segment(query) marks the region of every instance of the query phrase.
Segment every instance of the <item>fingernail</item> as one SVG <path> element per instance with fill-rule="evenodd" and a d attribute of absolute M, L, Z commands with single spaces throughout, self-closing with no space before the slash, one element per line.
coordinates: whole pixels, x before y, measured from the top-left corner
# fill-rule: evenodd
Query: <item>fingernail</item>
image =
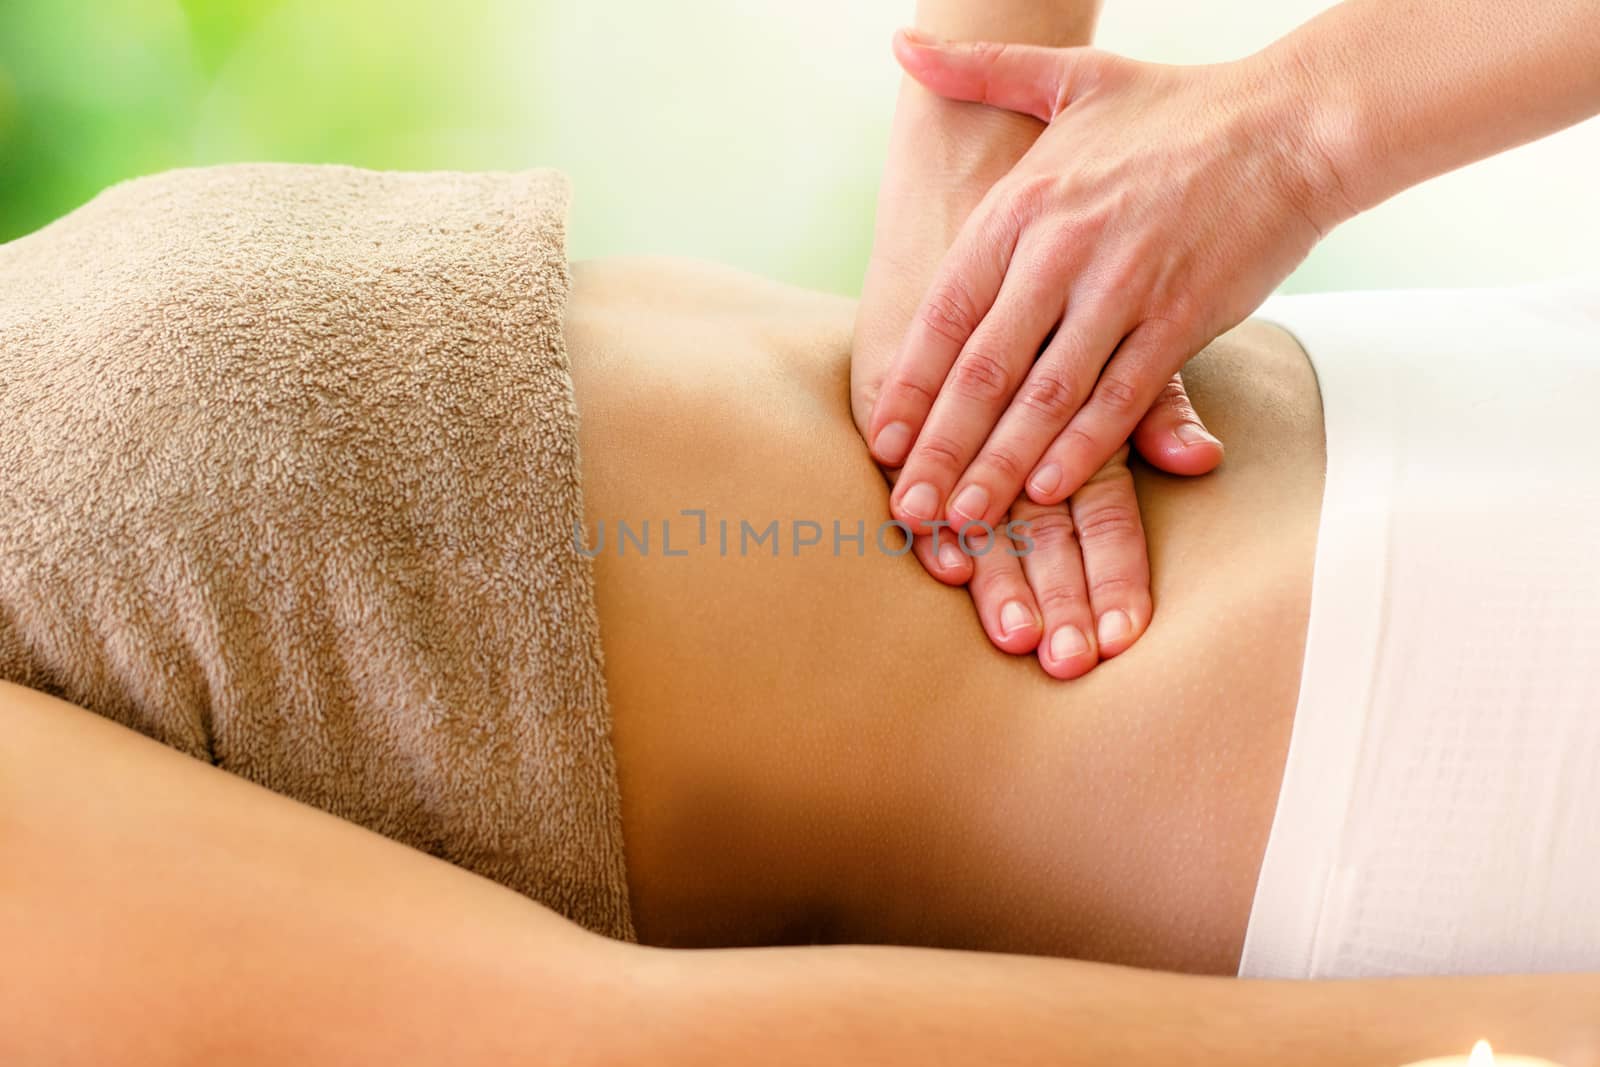
<path fill-rule="evenodd" d="M 901 32 L 907 41 L 915 45 L 926 46 L 938 43 L 939 39 L 921 30 L 911 27 L 905 27 Z"/>
<path fill-rule="evenodd" d="M 967 520 L 978 521 L 983 519 L 989 502 L 989 492 L 981 485 L 970 485 L 959 493 L 951 505 L 952 510 Z"/>
<path fill-rule="evenodd" d="M 938 492 L 931 483 L 919 483 L 908 489 L 901 502 L 901 511 L 916 520 L 931 520 L 934 516 L 939 504 Z"/>
<path fill-rule="evenodd" d="M 959 548 L 954 543 L 944 543 L 938 551 L 938 560 L 945 569 L 952 570 L 959 568 L 963 557 Z"/>
<path fill-rule="evenodd" d="M 1129 616 L 1121 610 L 1112 610 L 1101 616 L 1098 622 L 1097 633 L 1098 639 L 1102 646 L 1119 641 L 1132 632 L 1132 625 Z"/>
<path fill-rule="evenodd" d="M 1059 487 L 1063 477 L 1061 468 L 1053 463 L 1041 468 L 1035 473 L 1030 481 L 1031 490 L 1041 496 L 1047 496 L 1055 492 Z"/>
<path fill-rule="evenodd" d="M 874 443 L 874 453 L 880 461 L 890 465 L 902 464 L 911 443 L 912 437 L 910 426 L 906 423 L 897 421 L 889 424 L 880 431 Z"/>
<path fill-rule="evenodd" d="M 1192 447 L 1203 444 L 1220 444 L 1219 440 L 1199 425 L 1185 422 L 1178 425 L 1174 430 L 1174 434 L 1185 447 Z"/>
<path fill-rule="evenodd" d="M 1008 636 L 1019 630 L 1031 625 L 1033 621 L 1033 614 L 1021 601 L 1013 600 L 1005 603 L 1001 610 L 1000 619 L 1002 634 Z"/>
<path fill-rule="evenodd" d="M 1049 646 L 1051 657 L 1056 660 L 1068 660 L 1080 655 L 1087 651 L 1089 647 L 1087 639 L 1081 630 L 1072 626 L 1066 626 L 1057 630 L 1051 638 Z"/>

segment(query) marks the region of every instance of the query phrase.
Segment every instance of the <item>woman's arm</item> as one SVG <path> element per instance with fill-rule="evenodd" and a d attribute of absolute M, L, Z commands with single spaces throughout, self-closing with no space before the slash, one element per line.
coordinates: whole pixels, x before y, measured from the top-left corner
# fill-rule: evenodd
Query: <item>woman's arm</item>
<path fill-rule="evenodd" d="M 267 791 L 51 696 L 0 681 L 0 1063 L 149 1064 L 555 1063 L 609 1048 L 633 950 L 582 931 L 507 889 L 334 817 Z"/>
<path fill-rule="evenodd" d="M 864 1062 L 904 1065 L 1030 1063 L 1386 1065 L 1466 1048 L 1478 1037 L 1578 1067 L 1600 1064 L 1600 975 L 1287 984 L 1190 977 L 1049 959 L 896 948 L 846 947 L 701 951 L 654 950 L 606 941 L 487 881 L 218 771 L 54 698 L 3 682 L 0 689 L 0 1062 L 127 1065 L 193 1063 L 679 1064 Z"/>
<path fill-rule="evenodd" d="M 656 958 L 648 978 L 673 1005 L 667 1049 L 691 1034 L 706 1063 L 760 1063 L 777 1067 L 838 1063 L 898 1065 L 1111 1064 L 1136 1067 L 1395 1067 L 1429 1057 L 1466 1054 L 1477 1039 L 1487 1038 L 1499 1052 L 1541 1056 L 1567 1067 L 1600 1065 L 1600 975 L 1399 979 L 1377 981 L 1273 982 L 1187 976 L 1063 960 L 892 948 L 845 947 L 768 950 L 732 950 Z"/>

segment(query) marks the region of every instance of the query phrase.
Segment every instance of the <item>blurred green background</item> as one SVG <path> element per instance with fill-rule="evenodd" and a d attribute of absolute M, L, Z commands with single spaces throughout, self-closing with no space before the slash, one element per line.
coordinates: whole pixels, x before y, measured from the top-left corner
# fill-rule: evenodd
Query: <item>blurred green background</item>
<path fill-rule="evenodd" d="M 886 47 L 893 28 L 910 18 L 911 0 L 700 0 L 679 4 L 642 0 L 0 0 L 0 241 L 26 233 L 78 205 L 112 182 L 169 167 L 248 159 L 339 162 L 384 169 L 563 167 L 575 179 L 572 254 L 665 253 L 714 259 L 800 284 L 847 293 L 857 291 L 869 249 L 873 201 L 898 75 Z M 1518 281 L 1590 269 L 1590 250 L 1600 244 L 1600 125 L 1592 123 L 1413 190 L 1336 232 L 1289 282 L 1289 290 Z M 1202 6 L 1167 0 L 1107 0 L 1099 44 L 1141 58 L 1171 62 L 1209 62 L 1249 53 L 1327 5 L 1311 0 L 1217 0 Z"/>

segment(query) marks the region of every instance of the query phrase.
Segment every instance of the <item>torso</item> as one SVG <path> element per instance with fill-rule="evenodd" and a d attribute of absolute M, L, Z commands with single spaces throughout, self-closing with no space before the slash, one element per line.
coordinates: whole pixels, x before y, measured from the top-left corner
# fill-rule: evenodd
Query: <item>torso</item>
<path fill-rule="evenodd" d="M 1229 449 L 1221 471 L 1185 482 L 1139 468 L 1135 474 L 1152 556 L 1156 615 L 1140 644 L 1076 682 L 1051 681 L 1031 658 L 1010 657 L 988 646 L 964 590 L 941 587 L 910 557 L 880 553 L 873 533 L 886 518 L 886 488 L 848 415 L 849 347 L 854 304 L 716 268 L 658 260 L 578 263 L 567 330 L 579 403 L 589 541 L 603 524 L 607 540 L 595 563 L 636 923 L 643 941 L 662 944 L 743 944 L 816 939 L 940 945 L 1055 954 L 1164 968 L 1231 974 L 1238 960 L 1292 725 L 1306 625 L 1324 461 L 1316 379 L 1295 342 L 1276 328 L 1251 322 L 1220 339 L 1185 370 L 1191 397 Z M 766 543 L 740 554 L 740 520 L 759 530 L 779 520 L 780 556 Z M 637 529 L 650 519 L 650 554 L 617 548 L 618 519 Z M 823 541 L 792 555 L 792 521 L 817 522 Z M 865 552 L 832 537 L 835 519 L 846 536 L 865 524 Z M 700 546 L 698 519 L 680 512 L 705 508 L 711 536 Z M 729 554 L 720 554 L 718 520 L 729 519 Z M 672 551 L 664 556 L 661 522 L 670 517 Z"/>

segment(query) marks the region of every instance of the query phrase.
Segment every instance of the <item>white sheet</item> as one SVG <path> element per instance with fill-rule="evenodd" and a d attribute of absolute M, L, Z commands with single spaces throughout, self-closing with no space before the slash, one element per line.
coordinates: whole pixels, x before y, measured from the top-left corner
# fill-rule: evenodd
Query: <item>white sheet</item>
<path fill-rule="evenodd" d="M 1353 293 L 1273 298 L 1258 314 L 1293 332 L 1307 350 L 1318 377 L 1326 419 L 1328 464 L 1305 661 L 1290 753 L 1241 961 L 1241 976 L 1306 978 L 1600 969 L 1600 416 L 1600 282 L 1599 278 L 1511 289 Z"/>

